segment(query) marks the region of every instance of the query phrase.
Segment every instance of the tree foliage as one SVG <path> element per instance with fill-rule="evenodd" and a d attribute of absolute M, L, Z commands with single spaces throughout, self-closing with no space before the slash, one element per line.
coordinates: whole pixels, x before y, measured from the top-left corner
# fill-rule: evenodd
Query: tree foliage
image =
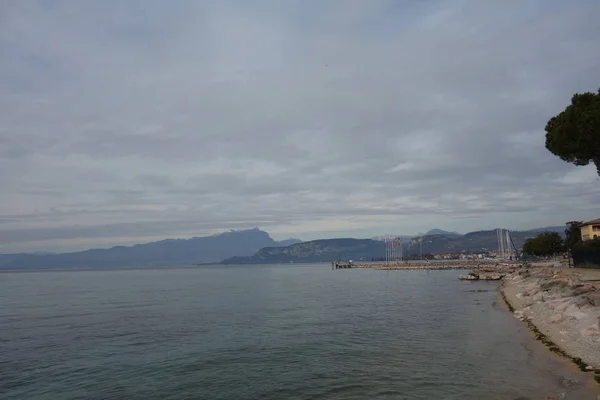
<path fill-rule="evenodd" d="M 573 248 L 579 243 L 581 243 L 581 232 L 580 227 L 584 221 L 570 221 L 565 224 L 567 225 L 566 234 L 565 244 L 569 250 Z"/>
<path fill-rule="evenodd" d="M 591 239 L 584 242 L 580 242 L 573 247 L 578 250 L 586 250 L 588 251 L 600 253 L 600 238 L 595 238 L 597 239 Z"/>
<path fill-rule="evenodd" d="M 564 248 L 563 240 L 558 232 L 543 232 L 532 238 L 528 238 L 525 242 L 523 248 L 523 253 L 538 256 L 550 256 L 562 252 Z"/>
<path fill-rule="evenodd" d="M 600 268 L 600 237 L 595 239 L 587 240 L 587 241 L 576 244 L 571 251 L 573 259 L 575 266 L 580 267 L 585 267 Z"/>
<path fill-rule="evenodd" d="M 570 105 L 562 112 L 549 120 L 546 126 L 546 141 L 545 145 L 548 150 L 563 160 L 579 166 L 587 165 L 592 161 L 595 165 L 600 176 L 600 88 L 597 93 L 586 92 L 586 93 L 573 95 Z"/>

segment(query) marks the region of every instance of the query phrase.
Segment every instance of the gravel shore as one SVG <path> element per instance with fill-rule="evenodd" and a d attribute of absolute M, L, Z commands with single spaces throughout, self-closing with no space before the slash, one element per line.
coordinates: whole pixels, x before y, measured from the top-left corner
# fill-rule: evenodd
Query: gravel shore
<path fill-rule="evenodd" d="M 549 268 L 530 268 L 520 270 L 504 277 L 501 289 L 505 299 L 513 309 L 514 314 L 518 319 L 528 322 L 539 338 L 547 344 L 550 348 L 571 358 L 583 369 L 590 371 L 595 370 L 597 380 L 600 384 L 600 280 L 589 278 L 600 271 L 592 271 Z"/>

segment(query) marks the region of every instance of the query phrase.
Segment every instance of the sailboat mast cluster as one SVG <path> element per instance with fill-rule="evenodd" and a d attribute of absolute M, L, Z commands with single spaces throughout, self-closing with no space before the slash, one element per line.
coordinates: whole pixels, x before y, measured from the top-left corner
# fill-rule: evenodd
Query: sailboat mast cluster
<path fill-rule="evenodd" d="M 512 243 L 509 230 L 503 229 L 497 229 L 496 234 L 497 232 L 498 248 L 498 257 L 504 259 L 510 259 L 514 254 Z"/>

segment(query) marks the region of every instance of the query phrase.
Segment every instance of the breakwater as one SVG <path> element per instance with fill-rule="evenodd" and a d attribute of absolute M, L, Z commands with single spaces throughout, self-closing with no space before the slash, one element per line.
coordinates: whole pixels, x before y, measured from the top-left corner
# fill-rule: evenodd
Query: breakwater
<path fill-rule="evenodd" d="M 475 260 L 451 260 L 453 261 L 417 262 L 405 262 L 382 264 L 384 263 L 376 263 L 354 264 L 352 268 L 363 268 L 381 270 L 471 270 L 472 272 L 483 273 L 501 272 L 504 273 L 513 272 L 516 268 L 518 264 L 515 262 L 502 262 Z"/>

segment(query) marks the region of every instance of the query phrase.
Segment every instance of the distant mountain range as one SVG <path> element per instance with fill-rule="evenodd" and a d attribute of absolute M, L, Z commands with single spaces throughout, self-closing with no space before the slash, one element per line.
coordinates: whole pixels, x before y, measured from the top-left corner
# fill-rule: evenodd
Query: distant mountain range
<path fill-rule="evenodd" d="M 340 239 L 325 239 L 299 243 L 284 247 L 269 247 L 261 249 L 255 254 L 249 257 L 234 257 L 226 259 L 221 263 L 226 264 L 261 264 L 280 263 L 301 262 L 308 263 L 312 262 L 331 261 L 338 258 L 359 260 L 364 259 L 370 260 L 374 255 L 379 256 L 382 254 L 382 242 L 377 240 L 369 239 L 338 238 Z"/>
<path fill-rule="evenodd" d="M 389 240 L 393 238 L 402 240 L 404 243 L 404 241 L 408 241 L 414 237 L 419 235 L 404 235 L 400 234 L 396 235 L 390 234 L 391 235 L 386 235 L 376 236 L 371 238 L 372 240 L 381 241 Z"/>
<path fill-rule="evenodd" d="M 384 235 L 373 237 L 374 240 L 384 241 L 388 238 L 394 238 L 402 240 L 404 242 L 409 242 L 412 238 L 425 236 L 436 235 L 436 234 L 448 236 L 459 236 L 463 235 L 457 232 L 452 232 L 439 229 L 435 228 L 436 229 L 432 229 L 426 233 L 419 233 L 410 235 L 404 234 L 400 234 L 394 235 L 392 234 L 388 235 Z"/>
<path fill-rule="evenodd" d="M 327 262 L 340 258 L 346 260 L 369 260 L 384 257 L 385 246 L 382 242 L 387 236 L 381 236 L 371 239 L 324 239 L 299 243 L 284 247 L 270 247 L 262 249 L 252 256 L 227 258 L 222 264 L 253 264 L 319 262 Z M 472 232 L 463 235 L 455 232 L 449 232 L 438 229 L 432 229 L 426 234 L 419 236 L 396 235 L 402 240 L 405 256 L 421 254 L 421 248 L 423 254 L 458 253 L 482 253 L 497 250 L 497 229 L 493 230 Z M 510 231 L 511 237 L 516 247 L 520 249 L 526 239 L 544 231 L 556 231 L 564 234 L 564 227 L 560 226 L 540 228 L 525 231 Z"/>
<path fill-rule="evenodd" d="M 0 269 L 46 269 L 79 268 L 108 268 L 191 265 L 197 263 L 216 263 L 227 258 L 237 256 L 251 256 L 264 247 L 290 246 L 301 241 L 297 239 L 290 239 L 279 242 L 274 240 L 264 231 L 255 228 L 247 230 L 231 231 L 216 235 L 204 237 L 196 237 L 189 239 L 170 239 L 131 246 L 118 246 L 107 249 L 96 249 L 69 253 L 55 254 L 6 254 L 0 255 Z"/>
<path fill-rule="evenodd" d="M 556 232 L 560 233 L 564 235 L 566 227 L 566 226 L 562 225 L 564 226 L 552 226 L 541 228 L 537 228 L 528 230 L 525 232 L 537 233 L 535 234 L 547 231 L 552 232 Z"/>
<path fill-rule="evenodd" d="M 436 229 L 432 229 L 423 235 L 422 236 L 432 235 L 436 235 L 455 236 L 461 236 L 461 234 L 457 232 L 453 232 L 445 231 L 440 229 L 434 228 Z"/>
<path fill-rule="evenodd" d="M 458 234 L 436 234 L 426 235 L 413 239 L 408 245 L 406 250 L 408 254 L 420 254 L 422 245 L 422 253 L 427 254 L 454 253 L 482 253 L 497 250 L 498 247 L 497 234 L 498 229 L 472 232 L 462 235 Z M 564 227 L 549 227 L 523 231 L 510 231 L 510 235 L 516 248 L 520 249 L 523 245 L 526 239 L 534 236 L 541 232 L 548 231 L 553 231 L 561 233 L 564 237 Z M 422 239 L 420 244 L 418 238 Z"/>
<path fill-rule="evenodd" d="M 231 231 L 216 235 L 186 239 L 170 239 L 131 246 L 118 246 L 107 249 L 95 249 L 61 254 L 43 253 L 15 254 L 0 254 L 0 269 L 58 269 L 81 268 L 111 268 L 173 266 L 214 263 L 233 264 L 246 264 L 331 261 L 338 258 L 355 260 L 379 258 L 384 255 L 383 236 L 372 239 L 356 239 L 350 238 L 326 239 L 303 242 L 297 239 L 274 241 L 267 233 L 255 227 L 254 229 Z M 464 235 L 439 229 L 433 229 L 423 235 L 416 236 L 400 235 L 406 255 L 420 254 L 422 246 L 422 254 L 455 253 L 478 253 L 497 249 L 497 230 L 471 232 Z M 564 235 L 564 226 L 553 226 L 525 231 L 511 231 L 511 236 L 517 248 L 521 248 L 526 238 L 534 236 L 543 231 L 556 231 Z"/>

